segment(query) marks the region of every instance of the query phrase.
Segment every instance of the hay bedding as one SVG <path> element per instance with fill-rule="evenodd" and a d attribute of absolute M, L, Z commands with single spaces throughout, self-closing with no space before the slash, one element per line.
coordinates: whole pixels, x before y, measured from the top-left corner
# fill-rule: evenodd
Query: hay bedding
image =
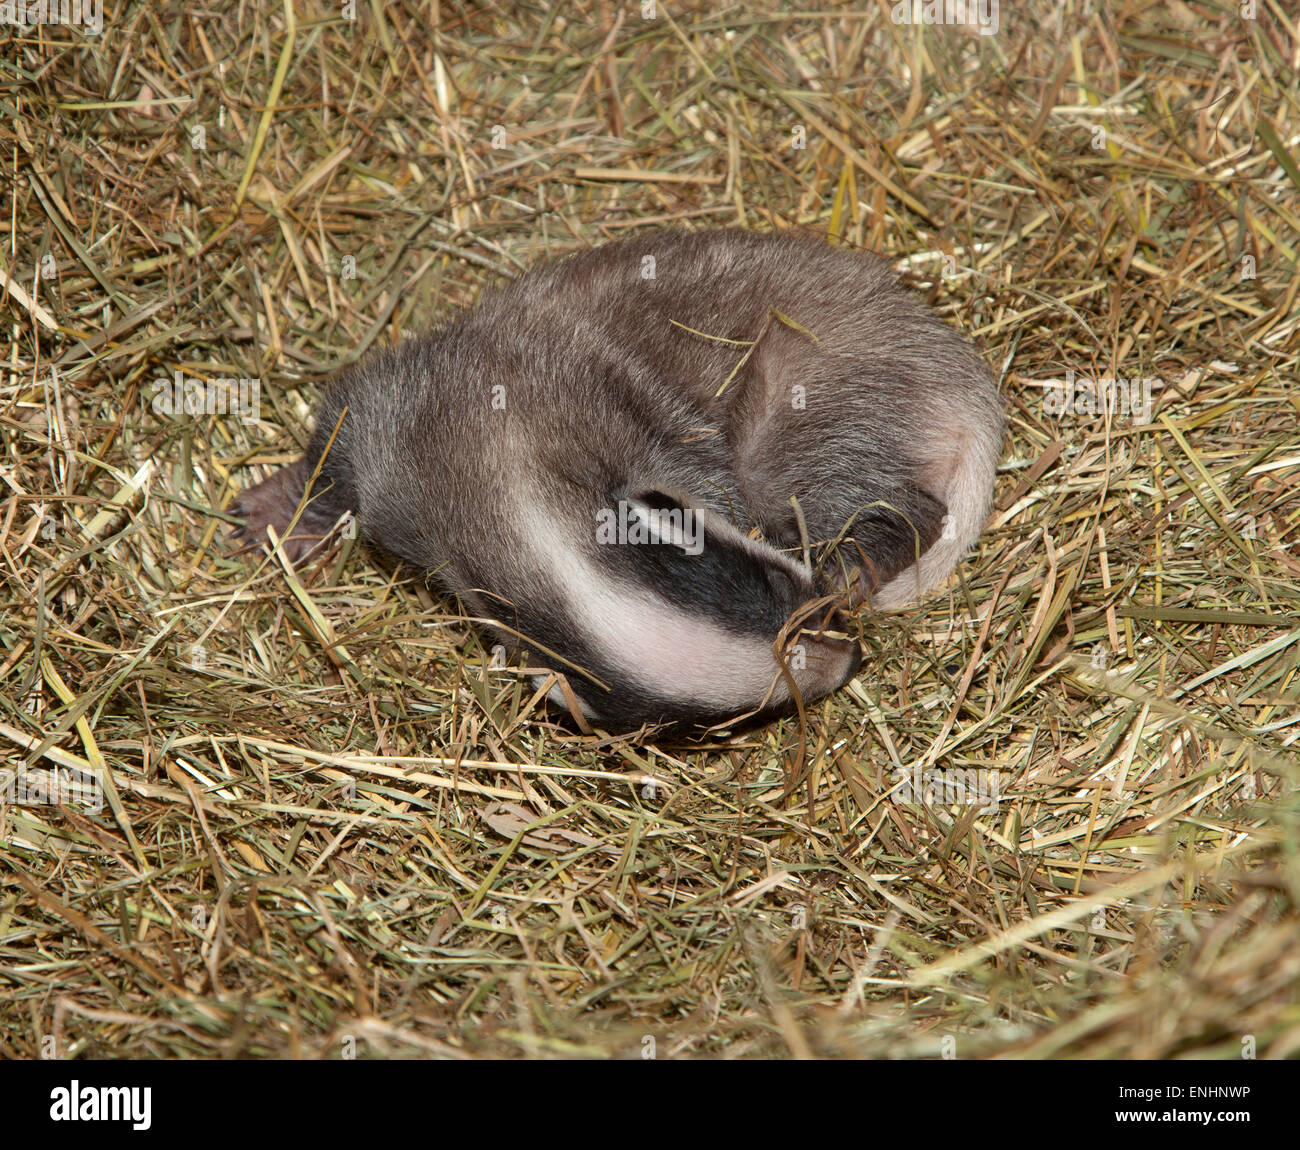
<path fill-rule="evenodd" d="M 1297 441 L 1298 28 L 1281 4 L 1003 5 L 997 31 L 890 21 L 890 4 L 789 14 L 770 7 L 572 5 L 559 8 L 412 3 L 198 10 L 109 0 L 98 36 L 60 25 L 0 29 L 0 137 L 6 209 L 0 302 L 9 333 L 0 380 L 0 764 L 32 789 L 0 811 L 0 1053 L 21 1057 L 322 1056 L 614 1056 L 815 1055 L 1288 1056 L 1300 1046 L 1296 899 Z M 348 538 L 304 571 L 229 556 L 219 507 L 302 444 L 309 402 L 329 370 L 473 299 L 482 286 L 543 256 L 664 224 L 809 229 L 887 254 L 996 367 L 1010 418 L 996 507 L 981 545 L 944 594 L 862 625 L 868 672 L 797 722 L 702 746 L 641 747 L 539 723 L 532 692 L 409 574 L 385 569 Z"/>

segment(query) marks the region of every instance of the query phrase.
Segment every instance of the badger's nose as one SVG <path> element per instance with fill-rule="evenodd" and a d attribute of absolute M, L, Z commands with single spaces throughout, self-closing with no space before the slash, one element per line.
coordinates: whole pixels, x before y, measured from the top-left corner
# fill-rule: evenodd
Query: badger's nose
<path fill-rule="evenodd" d="M 805 703 L 813 701 L 832 692 L 847 683 L 857 672 L 861 664 L 861 649 L 856 641 L 828 636 L 800 635 L 792 645 L 785 660 Z"/>

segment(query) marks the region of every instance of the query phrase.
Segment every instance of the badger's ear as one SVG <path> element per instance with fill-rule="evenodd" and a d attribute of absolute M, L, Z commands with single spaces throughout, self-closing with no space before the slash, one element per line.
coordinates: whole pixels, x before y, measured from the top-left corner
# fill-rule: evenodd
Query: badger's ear
<path fill-rule="evenodd" d="M 738 548 L 766 569 L 769 581 L 776 580 L 783 584 L 782 597 L 810 599 L 818 593 L 818 585 L 811 573 L 794 557 L 768 541 L 752 538 L 729 518 L 693 501 L 687 496 L 650 484 L 628 487 L 621 497 L 629 518 L 637 523 L 648 539 L 671 546 L 690 556 L 698 556 L 707 548 L 719 545 L 724 553 L 727 547 Z"/>
<path fill-rule="evenodd" d="M 673 546 L 688 554 L 698 554 L 702 545 L 699 512 L 686 501 L 657 489 L 639 488 L 625 496 L 629 517 L 640 525 L 647 537 L 655 543 Z"/>

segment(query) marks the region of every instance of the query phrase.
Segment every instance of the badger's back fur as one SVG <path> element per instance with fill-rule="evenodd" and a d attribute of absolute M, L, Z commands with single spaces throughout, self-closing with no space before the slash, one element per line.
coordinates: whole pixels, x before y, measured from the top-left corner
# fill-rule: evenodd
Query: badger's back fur
<path fill-rule="evenodd" d="M 883 262 L 803 238 L 722 231 L 658 233 L 547 263 L 483 298 L 477 308 L 430 334 L 371 356 L 333 381 L 317 409 L 313 436 L 304 458 L 239 497 L 245 540 L 263 539 L 268 523 L 283 535 L 332 436 L 311 498 L 287 547 L 296 558 L 350 509 L 368 539 L 430 575 L 507 643 L 520 642 L 568 679 L 586 714 L 615 729 L 647 723 L 706 724 L 753 711 L 777 713 L 841 686 L 858 668 L 858 646 L 824 631 L 843 622 L 829 608 L 803 605 L 838 592 L 842 603 L 902 604 L 945 576 L 978 535 L 989 506 L 1002 426 L 1000 403 L 986 367 L 966 342 L 899 287 Z M 816 573 L 802 563 L 799 516 L 803 515 Z"/>

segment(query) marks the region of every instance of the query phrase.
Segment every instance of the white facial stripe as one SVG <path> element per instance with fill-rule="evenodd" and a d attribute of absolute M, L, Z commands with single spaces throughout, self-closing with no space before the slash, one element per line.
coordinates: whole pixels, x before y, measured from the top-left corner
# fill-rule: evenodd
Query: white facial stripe
<path fill-rule="evenodd" d="M 714 624 L 681 611 L 655 593 L 606 578 L 582 553 L 565 546 L 561 526 L 538 503 L 524 503 L 518 508 L 525 541 L 562 596 L 572 618 L 578 622 L 594 646 L 608 663 L 658 696 L 708 708 L 741 711 L 759 704 L 775 681 L 771 702 L 781 702 L 789 695 L 768 642 L 739 637 Z"/>

